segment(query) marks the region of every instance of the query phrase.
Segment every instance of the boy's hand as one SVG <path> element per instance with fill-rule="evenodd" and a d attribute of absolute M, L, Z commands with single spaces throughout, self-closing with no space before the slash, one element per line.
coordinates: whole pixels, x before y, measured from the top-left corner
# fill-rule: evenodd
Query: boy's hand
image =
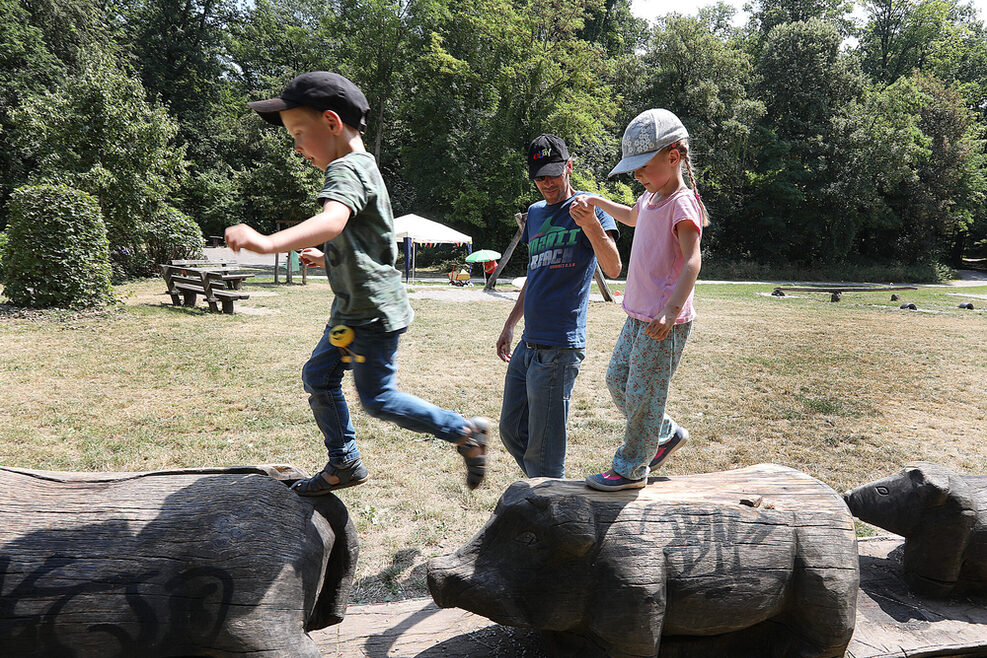
<path fill-rule="evenodd" d="M 240 224 L 225 229 L 225 239 L 226 243 L 234 252 L 238 252 L 242 249 L 257 253 L 265 254 L 274 252 L 274 248 L 272 242 L 269 237 L 262 234 L 250 227 L 244 224 Z"/>
<path fill-rule="evenodd" d="M 305 248 L 300 253 L 300 259 L 308 266 L 324 267 L 324 253 L 320 250 L 316 248 Z"/>
<path fill-rule="evenodd" d="M 498 356 L 500 357 L 502 361 L 509 362 L 512 355 L 511 351 L 513 336 L 513 327 L 505 326 L 497 341 L 496 347 Z"/>
<path fill-rule="evenodd" d="M 645 335 L 653 339 L 660 341 L 665 339 L 668 335 L 675 321 L 674 317 L 669 317 L 667 313 L 663 310 L 648 325 L 645 329 Z"/>

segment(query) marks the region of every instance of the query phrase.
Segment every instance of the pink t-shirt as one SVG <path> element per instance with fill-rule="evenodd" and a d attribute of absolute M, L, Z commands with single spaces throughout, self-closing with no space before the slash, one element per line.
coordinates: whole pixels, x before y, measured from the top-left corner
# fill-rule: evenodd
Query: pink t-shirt
<path fill-rule="evenodd" d="M 682 221 L 691 222 L 701 234 L 702 228 L 702 216 L 699 204 L 691 190 L 685 187 L 653 205 L 649 204 L 652 194 L 646 191 L 636 202 L 637 218 L 627 275 L 623 307 L 629 316 L 644 321 L 650 321 L 660 313 L 671 296 L 683 266 L 684 260 L 677 234 L 674 230 L 675 225 Z M 693 293 L 691 291 L 676 320 L 676 325 L 694 320 Z"/>

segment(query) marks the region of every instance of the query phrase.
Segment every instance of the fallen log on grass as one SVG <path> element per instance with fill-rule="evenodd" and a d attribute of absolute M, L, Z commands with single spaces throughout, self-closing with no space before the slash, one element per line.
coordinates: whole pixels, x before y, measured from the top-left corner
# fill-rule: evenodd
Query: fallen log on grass
<path fill-rule="evenodd" d="M 266 652 L 270 655 L 321 656 L 307 632 L 341 622 L 345 610 L 357 558 L 356 532 L 343 504 L 333 495 L 310 499 L 297 496 L 286 485 L 305 475 L 290 467 L 244 467 L 144 473 L 66 473 L 0 468 L 0 654 L 14 656 L 160 656 L 193 655 L 227 656 Z"/>
<path fill-rule="evenodd" d="M 768 464 L 732 471 L 652 480 L 645 489 L 606 493 L 589 490 L 582 481 L 541 479 L 518 481 L 505 492 L 487 525 L 466 545 L 453 554 L 428 562 L 428 586 L 439 607 L 460 607 L 505 625 L 549 630 L 562 647 L 560 653 L 585 656 L 585 642 L 615 656 L 687 656 L 843 656 L 854 629 L 859 570 L 853 521 L 840 495 L 818 480 L 787 467 Z"/>

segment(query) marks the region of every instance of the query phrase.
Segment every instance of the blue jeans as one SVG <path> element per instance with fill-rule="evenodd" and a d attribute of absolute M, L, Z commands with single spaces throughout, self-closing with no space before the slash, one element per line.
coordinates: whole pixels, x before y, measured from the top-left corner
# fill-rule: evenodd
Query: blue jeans
<path fill-rule="evenodd" d="M 446 441 L 457 441 L 462 438 L 466 424 L 464 418 L 455 412 L 442 409 L 418 398 L 398 391 L 396 384 L 396 354 L 400 335 L 406 329 L 390 332 L 381 331 L 378 322 L 354 327 L 355 339 L 346 349 L 351 353 L 365 357 L 365 361 L 342 362 L 343 349 L 330 344 L 330 326 L 326 327 L 323 337 L 302 369 L 302 378 L 316 422 L 323 433 L 331 464 L 339 466 L 360 457 L 348 408 L 341 386 L 344 371 L 352 367 L 355 386 L 364 410 L 373 417 L 387 420 L 412 431 L 431 434 Z"/>
<path fill-rule="evenodd" d="M 586 355 L 584 349 L 530 349 L 523 340 L 514 349 L 507 369 L 500 421 L 500 437 L 507 450 L 515 459 L 527 477 L 544 477 L 561 478 L 565 477 L 566 429 L 570 396 L 581 363 Z"/>

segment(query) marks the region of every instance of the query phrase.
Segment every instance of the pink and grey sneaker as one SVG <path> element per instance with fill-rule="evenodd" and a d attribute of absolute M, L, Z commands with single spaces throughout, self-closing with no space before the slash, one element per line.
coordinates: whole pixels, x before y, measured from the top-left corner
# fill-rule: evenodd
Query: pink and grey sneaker
<path fill-rule="evenodd" d="M 649 468 L 652 472 L 661 465 L 689 438 L 689 431 L 679 426 L 667 442 L 660 444 L 653 459 L 649 464 Z"/>
<path fill-rule="evenodd" d="M 620 490 L 642 488 L 646 486 L 647 482 L 647 478 L 642 478 L 638 480 L 634 480 L 623 477 L 611 469 L 605 472 L 596 474 L 589 476 L 585 479 L 586 483 L 590 488 L 602 491 L 616 491 Z"/>

